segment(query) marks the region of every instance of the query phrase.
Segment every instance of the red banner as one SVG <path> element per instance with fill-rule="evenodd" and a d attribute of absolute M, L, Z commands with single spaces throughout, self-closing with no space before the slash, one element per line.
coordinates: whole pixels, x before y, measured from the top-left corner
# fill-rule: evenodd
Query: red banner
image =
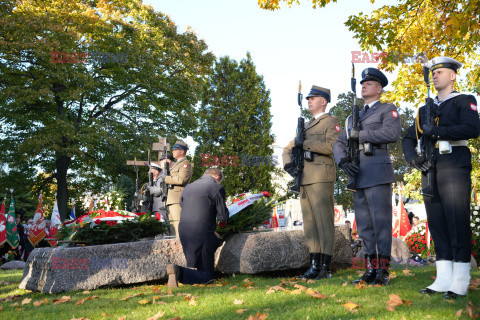
<path fill-rule="evenodd" d="M 28 238 L 29 238 L 30 243 L 35 247 L 38 243 L 39 242 L 46 237 L 46 224 L 43 213 L 42 195 L 40 193 L 39 199 L 39 203 L 36 210 L 33 220 L 33 225 L 29 230 Z"/>
<path fill-rule="evenodd" d="M 5 213 L 5 202 L 3 202 L 0 208 L 0 246 L 2 246 L 7 240 L 6 220 Z"/>

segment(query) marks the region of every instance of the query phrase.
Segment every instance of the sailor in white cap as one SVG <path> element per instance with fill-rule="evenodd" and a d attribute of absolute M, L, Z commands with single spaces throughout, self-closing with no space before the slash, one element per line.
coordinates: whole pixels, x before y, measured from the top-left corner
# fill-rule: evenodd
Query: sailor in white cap
<path fill-rule="evenodd" d="M 433 196 L 424 195 L 424 201 L 427 214 L 428 223 L 435 247 L 437 276 L 433 284 L 421 290 L 422 293 L 431 294 L 442 292 L 447 299 L 467 295 L 470 279 L 471 240 L 470 213 L 471 173 L 472 168 L 470 151 L 467 145 L 467 140 L 477 138 L 480 133 L 480 123 L 475 96 L 459 93 L 453 89 L 457 74 L 457 70 L 463 65 L 456 60 L 448 57 L 437 57 L 428 62 L 428 66 L 431 70 L 434 86 L 438 93 L 434 100 L 434 122 L 426 125 L 425 105 L 419 109 L 415 124 L 408 129 L 402 143 L 403 150 L 406 160 L 415 168 L 422 171 L 422 186 L 427 186 L 427 173 L 429 168 L 433 168 Z M 424 155 L 420 156 L 416 150 L 417 142 L 423 140 L 422 136 L 428 137 L 437 142 L 433 156 L 433 163 L 426 163 Z"/>

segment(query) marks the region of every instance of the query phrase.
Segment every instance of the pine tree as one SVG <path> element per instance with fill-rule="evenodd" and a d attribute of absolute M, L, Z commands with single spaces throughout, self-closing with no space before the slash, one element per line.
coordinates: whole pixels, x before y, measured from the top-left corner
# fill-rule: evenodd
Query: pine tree
<path fill-rule="evenodd" d="M 224 56 L 218 60 L 204 90 L 202 102 L 199 111 L 199 126 L 196 136 L 196 140 L 199 144 L 196 149 L 194 160 L 194 175 L 192 181 L 201 176 L 207 167 L 217 167 L 223 171 L 225 176 L 224 185 L 228 196 L 252 190 L 263 191 L 272 191 L 271 179 L 276 170 L 274 167 L 278 160 L 272 158 L 274 137 L 270 132 L 272 127 L 270 110 L 271 104 L 268 90 L 261 75 L 257 74 L 251 55 L 247 52 L 247 57 L 239 62 Z"/>

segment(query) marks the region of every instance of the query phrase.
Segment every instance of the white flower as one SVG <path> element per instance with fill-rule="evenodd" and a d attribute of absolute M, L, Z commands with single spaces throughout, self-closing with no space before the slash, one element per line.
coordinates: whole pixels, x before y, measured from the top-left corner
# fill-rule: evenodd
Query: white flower
<path fill-rule="evenodd" d="M 474 215 L 478 215 L 478 211 L 474 211 L 473 214 Z"/>
<path fill-rule="evenodd" d="M 475 220 L 476 222 L 480 222 L 480 218 L 476 218 Z"/>
<path fill-rule="evenodd" d="M 474 223 L 471 223 L 471 226 L 472 228 L 476 226 L 475 225 Z"/>
<path fill-rule="evenodd" d="M 474 209 L 476 210 L 480 210 L 480 206 L 475 206 Z"/>

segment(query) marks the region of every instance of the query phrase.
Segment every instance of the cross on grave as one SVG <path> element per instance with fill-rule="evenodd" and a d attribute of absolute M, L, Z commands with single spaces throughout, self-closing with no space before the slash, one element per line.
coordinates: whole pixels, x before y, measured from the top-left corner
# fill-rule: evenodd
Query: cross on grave
<path fill-rule="evenodd" d="M 153 143 L 152 148 L 153 151 L 158 151 L 158 156 L 157 161 L 159 161 L 161 157 L 165 144 L 167 147 L 167 151 L 170 151 L 170 144 L 166 142 L 166 138 L 163 138 L 159 137 L 159 142 L 157 142 Z M 127 160 L 127 165 L 146 166 L 148 166 L 148 161 L 134 160 Z"/>

